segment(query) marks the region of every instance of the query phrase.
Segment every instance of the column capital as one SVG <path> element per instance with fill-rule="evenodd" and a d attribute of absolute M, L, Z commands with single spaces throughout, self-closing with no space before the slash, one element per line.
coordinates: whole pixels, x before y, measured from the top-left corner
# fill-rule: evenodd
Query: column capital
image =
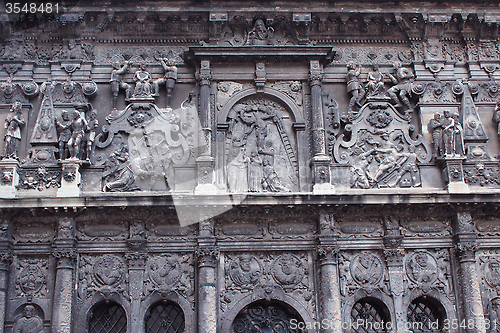
<path fill-rule="evenodd" d="M 196 250 L 196 256 L 198 261 L 198 265 L 200 268 L 203 267 L 215 267 L 216 265 L 217 258 L 219 255 L 219 250 L 216 248 L 211 246 L 207 247 L 203 246 L 204 247 L 198 247 Z"/>
<path fill-rule="evenodd" d="M 148 257 L 147 253 L 145 253 L 137 251 L 133 251 L 129 252 L 126 252 L 124 256 L 127 261 L 128 261 L 130 269 L 131 268 L 141 269 L 145 268 L 146 261 Z"/>
<path fill-rule="evenodd" d="M 339 248 L 335 245 L 318 245 L 317 249 L 320 265 L 337 265 L 338 263 L 338 258 Z"/>

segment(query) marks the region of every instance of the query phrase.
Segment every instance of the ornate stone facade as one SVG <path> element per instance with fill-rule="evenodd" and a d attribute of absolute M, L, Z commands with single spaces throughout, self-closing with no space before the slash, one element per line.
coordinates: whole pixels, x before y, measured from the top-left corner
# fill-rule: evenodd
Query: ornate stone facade
<path fill-rule="evenodd" d="M 239 1 L 145 1 L 136 6 L 130 0 L 27 5 L 4 2 L 6 13 L 0 15 L 0 114 L 5 125 L 0 134 L 4 139 L 0 163 L 0 332 L 89 333 L 163 332 L 210 333 L 285 332 L 289 333 L 416 332 L 500 332 L 500 9 L 494 1 L 397 2 L 361 1 L 255 3 Z"/>

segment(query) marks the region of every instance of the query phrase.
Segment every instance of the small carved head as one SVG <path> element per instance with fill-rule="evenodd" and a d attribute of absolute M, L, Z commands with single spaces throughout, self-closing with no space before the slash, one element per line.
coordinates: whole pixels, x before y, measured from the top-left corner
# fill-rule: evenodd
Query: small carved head
<path fill-rule="evenodd" d="M 113 66 L 114 69 L 119 69 L 120 67 L 120 63 L 117 59 L 116 61 L 114 61 L 112 66 Z"/>
<path fill-rule="evenodd" d="M 249 254 L 242 254 L 239 259 L 240 266 L 243 271 L 247 272 L 251 270 L 251 264 L 252 256 Z"/>
<path fill-rule="evenodd" d="M 63 91 L 67 94 L 71 93 L 74 89 L 74 84 L 69 77 L 68 77 L 64 83 L 63 83 L 62 87 Z"/>
<path fill-rule="evenodd" d="M 427 265 L 427 254 L 423 253 L 418 253 L 415 258 L 419 266 L 424 267 L 428 266 Z"/>
<path fill-rule="evenodd" d="M 449 110 L 444 110 L 443 114 L 445 118 L 450 118 L 451 114 L 451 111 Z"/>
<path fill-rule="evenodd" d="M 140 64 L 140 68 L 142 71 L 146 71 L 147 67 L 146 63 L 142 63 Z"/>
<path fill-rule="evenodd" d="M 17 101 L 15 102 L 14 102 L 10 110 L 12 112 L 17 112 L 17 113 L 21 112 L 22 106 L 21 102 Z"/>
<path fill-rule="evenodd" d="M 23 311 L 23 315 L 27 318 L 31 318 L 31 317 L 35 316 L 35 310 L 34 306 L 30 305 L 26 305 Z"/>
<path fill-rule="evenodd" d="M 258 31 L 264 31 L 265 29 L 265 24 L 263 20 L 261 19 L 257 19 L 255 23 L 255 30 Z"/>
<path fill-rule="evenodd" d="M 61 116 L 64 121 L 68 121 L 70 120 L 69 117 L 69 112 L 66 110 L 62 110 Z"/>

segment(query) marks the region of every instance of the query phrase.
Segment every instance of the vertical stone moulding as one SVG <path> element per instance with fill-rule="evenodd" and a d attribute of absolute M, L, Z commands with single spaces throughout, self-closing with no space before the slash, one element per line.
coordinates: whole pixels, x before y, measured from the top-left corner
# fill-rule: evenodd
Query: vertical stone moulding
<path fill-rule="evenodd" d="M 18 171 L 20 166 L 18 161 L 13 159 L 8 159 L 0 161 L 0 198 L 15 198 L 17 193 L 17 186 L 19 183 L 19 176 Z"/>

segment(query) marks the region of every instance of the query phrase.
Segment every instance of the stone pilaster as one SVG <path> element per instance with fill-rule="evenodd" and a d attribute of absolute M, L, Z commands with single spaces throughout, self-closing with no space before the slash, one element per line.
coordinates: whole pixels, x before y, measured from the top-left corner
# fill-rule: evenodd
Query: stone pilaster
<path fill-rule="evenodd" d="M 216 194 L 217 190 L 214 184 L 214 159 L 212 155 L 212 114 L 210 98 L 210 91 L 212 78 L 209 60 L 202 60 L 200 68 L 197 77 L 200 89 L 199 98 L 199 116 L 201 127 L 199 143 L 199 156 L 196 161 L 197 167 L 197 185 L 195 189 L 195 194 Z"/>
<path fill-rule="evenodd" d="M 77 197 L 80 195 L 80 191 L 81 175 L 79 171 L 82 161 L 77 159 L 68 159 L 60 161 L 62 168 L 62 173 L 61 186 L 57 192 L 57 197 Z"/>
<path fill-rule="evenodd" d="M 213 219 L 209 219 L 204 221 L 200 222 L 198 242 L 198 247 L 196 252 L 198 264 L 198 332 L 209 333 L 213 333 L 217 332 L 217 310 L 218 306 L 216 276 L 216 269 L 218 253 L 215 243 Z"/>
<path fill-rule="evenodd" d="M 462 301 L 462 308 L 463 318 L 467 323 L 474 322 L 474 328 L 467 327 L 463 332 L 472 333 L 486 333 L 483 304 L 481 298 L 479 278 L 476 266 L 476 254 L 477 246 L 476 239 L 477 235 L 470 212 L 466 211 L 457 211 L 454 226 L 455 232 L 454 236 L 455 240 L 455 248 L 459 263 L 459 269 L 458 276 L 460 280 Z"/>
<path fill-rule="evenodd" d="M 140 325 L 140 315 L 144 276 L 145 266 L 147 258 L 147 254 L 137 251 L 133 251 L 125 254 L 125 258 L 128 262 L 129 270 L 129 281 L 131 304 L 131 315 L 130 313 L 131 321 L 131 332 L 139 332 L 144 329 Z"/>
<path fill-rule="evenodd" d="M 325 125 L 322 96 L 322 87 L 323 71 L 319 61 L 313 59 L 310 63 L 310 70 L 309 79 L 311 91 L 311 106 L 312 122 L 313 144 L 313 157 L 312 161 L 314 185 L 313 186 L 313 193 L 325 193 L 332 194 L 335 192 L 333 187 L 330 182 L 330 166 L 331 158 L 326 155 L 327 148 L 326 148 Z"/>
<path fill-rule="evenodd" d="M 19 183 L 19 176 L 18 172 L 20 165 L 18 160 L 12 159 L 6 159 L 1 161 L 0 162 L 0 198 L 15 198 L 17 193 L 17 189 L 16 187 Z"/>
<path fill-rule="evenodd" d="M 56 260 L 56 281 L 55 281 L 52 322 L 52 332 L 57 333 L 69 333 L 73 331 L 72 326 L 72 322 L 74 305 L 75 276 L 74 272 L 76 255 L 75 249 L 74 226 L 74 222 L 72 218 L 66 217 L 59 218 L 58 235 L 54 243 L 53 255 Z"/>

